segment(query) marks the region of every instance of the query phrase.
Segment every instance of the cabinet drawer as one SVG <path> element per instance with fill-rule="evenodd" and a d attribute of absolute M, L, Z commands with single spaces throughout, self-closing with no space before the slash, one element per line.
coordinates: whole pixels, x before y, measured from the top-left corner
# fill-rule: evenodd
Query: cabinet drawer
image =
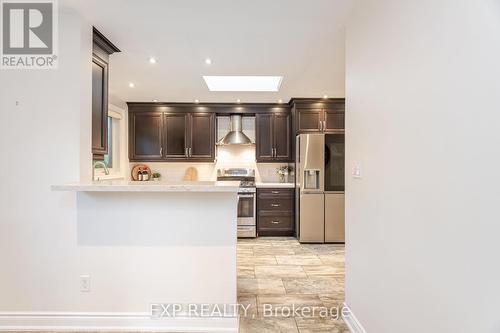
<path fill-rule="evenodd" d="M 258 189 L 259 197 L 265 199 L 277 197 L 294 197 L 294 189 L 292 188 L 268 188 L 264 189 Z"/>
<path fill-rule="evenodd" d="M 263 199 L 259 198 L 259 204 L 258 202 L 259 211 L 293 211 L 293 198 L 281 198 L 277 197 L 275 198 Z"/>
<path fill-rule="evenodd" d="M 259 219 L 259 230 L 266 229 L 276 229 L 289 230 L 293 230 L 293 217 L 291 216 L 260 216 Z"/>

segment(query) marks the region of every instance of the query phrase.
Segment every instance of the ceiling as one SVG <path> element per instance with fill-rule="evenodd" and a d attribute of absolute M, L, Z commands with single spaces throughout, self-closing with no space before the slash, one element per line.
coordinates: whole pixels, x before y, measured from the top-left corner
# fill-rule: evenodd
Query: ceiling
<path fill-rule="evenodd" d="M 345 56 L 344 38 L 344 28 L 352 0 L 216 0 L 212 1 L 200 0 L 74 0 L 71 5 L 79 10 L 87 19 L 92 24 L 114 43 L 123 52 L 112 55 L 110 62 L 110 94 L 124 101 L 136 101 L 149 102 L 154 99 L 171 102 L 193 102 L 196 98 L 201 102 L 234 102 L 239 99 L 243 102 L 276 102 L 281 98 L 285 103 L 292 97 L 344 97 Z M 280 75 L 284 77 L 279 92 L 210 92 L 202 78 L 203 75 Z M 157 64 L 149 64 L 149 57 L 156 57 Z M 207 57 L 213 61 L 211 65 L 204 64 Z M 128 87 L 130 82 L 134 82 L 135 88 Z"/>

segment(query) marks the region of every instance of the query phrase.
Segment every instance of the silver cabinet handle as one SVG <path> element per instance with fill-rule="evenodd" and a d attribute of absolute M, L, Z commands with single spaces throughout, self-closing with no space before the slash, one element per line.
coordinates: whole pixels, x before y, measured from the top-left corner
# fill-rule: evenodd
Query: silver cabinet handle
<path fill-rule="evenodd" d="M 274 220 L 270 222 L 273 224 L 278 224 L 281 222 L 279 221 L 274 221 Z"/>
<path fill-rule="evenodd" d="M 163 156 L 163 147 L 161 147 L 160 150 L 160 156 Z"/>
<path fill-rule="evenodd" d="M 277 191 L 273 191 L 270 193 L 274 194 L 278 194 L 281 192 Z"/>
<path fill-rule="evenodd" d="M 322 131 L 322 122 L 320 119 L 319 124 L 319 131 Z"/>
<path fill-rule="evenodd" d="M 326 120 L 324 120 L 323 123 L 323 131 L 326 131 Z"/>
<path fill-rule="evenodd" d="M 271 204 L 271 207 L 278 207 L 281 205 L 279 204 Z"/>
<path fill-rule="evenodd" d="M 189 157 L 188 152 L 188 148 L 185 148 L 185 157 Z"/>
<path fill-rule="evenodd" d="M 192 157 L 191 146 L 189 149 L 189 157 Z"/>

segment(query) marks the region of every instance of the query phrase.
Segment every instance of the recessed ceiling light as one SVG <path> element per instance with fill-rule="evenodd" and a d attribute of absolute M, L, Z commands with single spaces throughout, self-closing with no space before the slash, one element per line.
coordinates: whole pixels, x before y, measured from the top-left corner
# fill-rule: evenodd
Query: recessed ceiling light
<path fill-rule="evenodd" d="M 275 92 L 279 90 L 283 77 L 281 76 L 203 76 L 204 79 L 210 91 L 242 91 Z"/>
<path fill-rule="evenodd" d="M 149 61 L 151 64 L 155 64 L 156 63 L 156 59 L 154 57 L 150 57 L 149 60 Z"/>
<path fill-rule="evenodd" d="M 323 95 L 323 98 L 326 99 L 328 98 L 328 95 Z"/>
<path fill-rule="evenodd" d="M 136 85 L 132 82 L 131 82 L 127 85 L 131 88 L 134 88 L 135 86 Z"/>
<path fill-rule="evenodd" d="M 239 99 L 236 100 L 237 103 L 241 103 L 241 100 Z"/>
<path fill-rule="evenodd" d="M 280 103 L 283 103 L 282 99 L 280 99 L 279 98 L 278 103 L 282 104 Z"/>
<path fill-rule="evenodd" d="M 197 100 L 196 98 L 194 102 L 198 104 L 199 102 L 198 98 Z"/>
<path fill-rule="evenodd" d="M 212 62 L 213 61 L 209 58 L 207 58 L 206 57 L 205 62 L 206 65 L 210 65 Z"/>
<path fill-rule="evenodd" d="M 158 102 L 158 100 L 156 99 L 151 100 L 154 102 Z"/>

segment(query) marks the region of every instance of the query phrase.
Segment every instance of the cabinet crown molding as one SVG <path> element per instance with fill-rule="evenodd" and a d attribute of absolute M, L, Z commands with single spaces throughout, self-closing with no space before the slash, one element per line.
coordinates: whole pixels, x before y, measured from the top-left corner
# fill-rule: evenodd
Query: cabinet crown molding
<path fill-rule="evenodd" d="M 110 55 L 117 52 L 121 52 L 114 44 L 99 31 L 94 27 L 93 28 L 93 42 L 95 43 Z"/>

